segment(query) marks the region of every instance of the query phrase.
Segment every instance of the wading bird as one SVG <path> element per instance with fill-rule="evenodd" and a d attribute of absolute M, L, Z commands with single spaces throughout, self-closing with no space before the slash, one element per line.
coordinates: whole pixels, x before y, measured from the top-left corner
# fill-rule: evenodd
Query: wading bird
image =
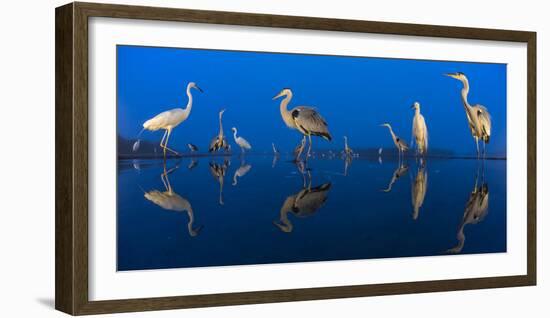
<path fill-rule="evenodd" d="M 463 85 L 461 92 L 461 95 L 463 104 L 471 133 L 476 143 L 477 155 L 479 159 L 479 140 L 483 140 L 483 154 L 485 157 L 485 146 L 489 143 L 491 134 L 491 117 L 486 107 L 478 104 L 471 106 L 468 101 L 469 83 L 465 74 L 458 72 L 456 73 L 447 73 L 445 75 L 461 81 Z"/>
<path fill-rule="evenodd" d="M 476 224 L 482 221 L 488 213 L 489 203 L 489 189 L 487 184 L 482 179 L 482 184 L 478 189 L 478 174 L 476 174 L 475 183 L 473 191 L 471 192 L 464 211 L 463 218 L 458 229 L 457 236 L 458 244 L 447 251 L 451 253 L 460 253 L 464 247 L 465 239 L 464 229 L 467 224 Z"/>
<path fill-rule="evenodd" d="M 344 147 L 343 154 L 348 157 L 352 157 L 354 153 L 353 154 L 353 150 L 348 146 L 348 141 L 347 136 L 344 136 Z"/>
<path fill-rule="evenodd" d="M 237 129 L 234 127 L 232 127 L 233 135 L 235 142 L 241 149 L 242 154 L 243 152 L 244 154 L 245 150 L 249 150 L 252 148 L 250 144 L 247 140 L 242 137 L 237 137 Z"/>
<path fill-rule="evenodd" d="M 425 155 L 428 149 L 428 132 L 424 117 L 420 112 L 420 105 L 417 101 L 411 107 L 415 112 L 413 119 L 412 133 L 412 137 L 411 144 L 416 144 L 416 154 L 421 156 Z"/>
<path fill-rule="evenodd" d="M 210 144 L 209 148 L 209 152 L 214 152 L 224 148 L 225 152 L 230 150 L 229 145 L 223 131 L 222 118 L 223 114 L 225 111 L 225 109 L 222 109 L 219 113 L 219 131 L 218 135 L 213 138 Z"/>
<path fill-rule="evenodd" d="M 198 151 L 198 147 L 196 145 L 189 143 L 187 145 L 191 152 L 195 152 Z"/>
<path fill-rule="evenodd" d="M 289 88 L 284 88 L 272 99 L 274 100 L 284 96 L 284 98 L 280 104 L 280 110 L 282 118 L 285 124 L 290 128 L 298 130 L 301 133 L 309 138 L 309 145 L 306 160 L 311 154 L 312 141 L 311 136 L 318 136 L 330 141 L 333 139 L 329 132 L 327 123 L 319 113 L 313 108 L 305 106 L 298 106 L 290 110 L 286 109 L 293 95 L 292 92 Z"/>
<path fill-rule="evenodd" d="M 399 137 L 395 135 L 390 124 L 389 123 L 385 123 L 379 126 L 383 126 L 388 127 L 390 133 L 394 143 L 398 150 L 399 156 L 400 157 L 409 149 L 407 144 L 404 140 Z M 381 153 L 381 151 L 379 151 L 379 156 Z"/>
<path fill-rule="evenodd" d="M 190 202 L 176 193 L 171 186 L 168 176 L 179 167 L 177 166 L 166 171 L 166 163 L 163 167 L 163 172 L 161 175 L 161 179 L 165 187 L 166 191 L 153 190 L 145 193 L 143 197 L 164 209 L 179 212 L 187 212 L 189 220 L 187 226 L 189 235 L 193 237 L 197 236 L 202 227 L 200 226 L 195 229 L 193 225 L 194 221 L 194 213 Z"/>
<path fill-rule="evenodd" d="M 179 156 L 179 153 L 167 147 L 168 141 L 172 130 L 189 117 L 192 108 L 193 98 L 190 90 L 193 88 L 203 92 L 194 82 L 190 82 L 187 86 L 186 92 L 188 97 L 188 102 L 185 109 L 177 108 L 163 112 L 148 120 L 143 124 L 143 128 L 139 135 L 139 137 L 144 130 L 156 131 L 164 128 L 165 131 L 160 143 L 160 145 L 163 150 L 164 155 L 166 158 L 166 150 L 170 151 Z M 140 140 L 138 136 L 138 141 L 134 142 L 133 149 L 134 152 L 138 150 L 140 144 Z"/>

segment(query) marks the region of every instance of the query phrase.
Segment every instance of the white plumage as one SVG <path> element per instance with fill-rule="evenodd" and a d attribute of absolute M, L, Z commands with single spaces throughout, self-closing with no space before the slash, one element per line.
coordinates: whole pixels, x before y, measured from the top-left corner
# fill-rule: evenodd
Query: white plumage
<path fill-rule="evenodd" d="M 244 150 L 249 150 L 252 148 L 249 142 L 245 139 L 243 137 L 237 136 L 237 130 L 234 126 L 232 129 L 234 138 L 235 141 L 240 148 L 243 153 L 246 151 Z"/>
<path fill-rule="evenodd" d="M 416 143 L 417 154 L 421 155 L 425 155 L 428 149 L 428 132 L 424 117 L 420 112 L 420 104 L 417 102 L 415 102 L 412 107 L 415 111 L 415 114 L 413 118 L 412 135 L 413 137 L 411 141 L 412 144 Z"/>
<path fill-rule="evenodd" d="M 188 103 L 185 109 L 177 108 L 163 112 L 144 122 L 143 126 L 143 130 L 156 131 L 162 129 L 166 130 L 161 140 L 160 145 L 165 156 L 167 150 L 177 154 L 177 152 L 167 147 L 168 141 L 172 130 L 188 118 L 192 108 L 193 98 L 191 93 L 191 89 L 194 88 L 202 92 L 202 91 L 194 82 L 190 82 L 187 86 L 186 92 L 188 97 Z M 134 152 L 138 150 L 140 145 L 140 139 L 133 144 L 133 150 Z"/>

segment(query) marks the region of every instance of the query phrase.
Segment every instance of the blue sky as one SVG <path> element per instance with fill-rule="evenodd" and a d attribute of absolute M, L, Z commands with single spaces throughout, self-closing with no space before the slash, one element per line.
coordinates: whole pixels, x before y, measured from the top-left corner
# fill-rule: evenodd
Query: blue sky
<path fill-rule="evenodd" d="M 351 148 L 389 147 L 393 145 L 387 129 L 377 125 L 388 121 L 399 136 L 410 142 L 413 113 L 409 106 L 418 100 L 427 123 L 430 137 L 430 148 L 450 149 L 459 154 L 475 154 L 475 145 L 468 128 L 465 114 L 460 97 L 461 83 L 442 74 L 460 71 L 468 76 L 470 83 L 469 103 L 486 105 L 492 115 L 493 123 L 491 142 L 488 147 L 488 154 L 506 155 L 506 64 L 500 64 L 373 58 L 253 52 L 126 46 L 117 46 L 118 133 L 125 138 L 135 138 L 141 129 L 143 122 L 161 112 L 177 107 L 185 107 L 187 100 L 185 90 L 188 82 L 195 81 L 204 91 L 204 95 L 194 91 L 194 103 L 190 117 L 174 130 L 169 144 L 176 150 L 186 150 L 186 144 L 190 142 L 204 149 L 218 130 L 218 111 L 225 107 L 224 130 L 230 136 L 230 127 L 237 127 L 240 135 L 248 140 L 256 151 L 270 151 L 272 141 L 282 150 L 291 150 L 301 138 L 298 132 L 286 128 L 280 116 L 279 107 L 280 100 L 272 101 L 272 97 L 285 87 L 290 87 L 295 95 L 288 108 L 300 105 L 314 106 L 326 119 L 334 139 L 331 143 L 315 138 L 313 144 L 316 149 L 342 148 L 344 135 L 348 136 Z M 142 139 L 159 142 L 163 132 L 144 132 Z"/>

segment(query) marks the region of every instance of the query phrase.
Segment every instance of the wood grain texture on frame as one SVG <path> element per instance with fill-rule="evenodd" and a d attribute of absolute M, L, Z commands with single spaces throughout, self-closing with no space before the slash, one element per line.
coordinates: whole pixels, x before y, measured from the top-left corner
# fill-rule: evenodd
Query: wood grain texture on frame
<path fill-rule="evenodd" d="M 56 236 L 55 309 L 74 315 L 231 305 L 399 294 L 536 285 L 536 33 L 532 32 L 363 21 L 241 13 L 102 4 L 82 3 L 76 2 L 57 8 L 55 13 L 56 19 L 56 83 L 55 87 L 56 99 L 56 209 Z M 527 275 L 363 285 L 217 294 L 97 301 L 88 301 L 88 270 L 88 17 L 104 17 L 269 27 L 403 35 L 519 42 L 527 43 L 528 81 L 527 91 L 528 131 L 527 173 L 528 177 L 527 202 Z"/>

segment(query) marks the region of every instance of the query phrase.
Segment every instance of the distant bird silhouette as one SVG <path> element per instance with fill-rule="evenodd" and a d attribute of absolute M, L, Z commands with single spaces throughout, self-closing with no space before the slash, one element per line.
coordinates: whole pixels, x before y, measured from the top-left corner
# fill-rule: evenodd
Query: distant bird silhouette
<path fill-rule="evenodd" d="M 187 145 L 191 152 L 197 152 L 199 150 L 197 146 L 193 144 L 189 143 Z"/>

